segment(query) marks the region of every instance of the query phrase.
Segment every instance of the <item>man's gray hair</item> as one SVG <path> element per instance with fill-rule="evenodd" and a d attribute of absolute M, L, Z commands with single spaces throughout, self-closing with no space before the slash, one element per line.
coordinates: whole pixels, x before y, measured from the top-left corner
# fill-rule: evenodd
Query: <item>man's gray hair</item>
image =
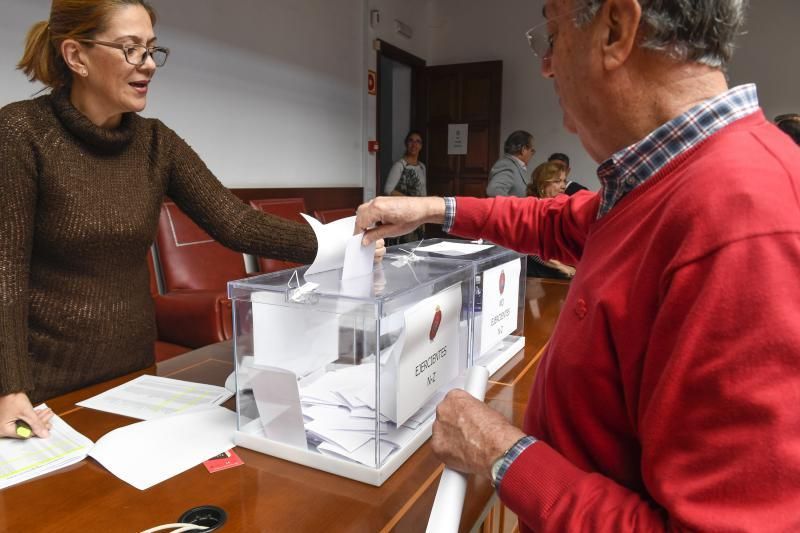
<path fill-rule="evenodd" d="M 740 34 L 749 0 L 639 0 L 642 10 L 640 47 L 667 53 L 676 59 L 696 62 L 717 68 L 724 68 L 733 55 L 735 38 Z M 588 9 L 581 10 L 576 20 L 579 26 L 589 22 L 603 4 L 603 0 L 575 0 L 575 6 L 580 7 L 583 3 Z"/>

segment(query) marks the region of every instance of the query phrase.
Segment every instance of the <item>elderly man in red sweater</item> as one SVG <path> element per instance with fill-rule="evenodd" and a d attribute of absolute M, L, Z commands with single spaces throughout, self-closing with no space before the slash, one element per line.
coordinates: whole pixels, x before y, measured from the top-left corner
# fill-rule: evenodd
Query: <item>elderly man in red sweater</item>
<path fill-rule="evenodd" d="M 553 79 L 567 129 L 575 133 L 599 166 L 600 191 L 550 199 L 475 198 L 376 199 L 358 208 L 358 227 L 368 230 L 364 241 L 405 233 L 422 222 L 443 223 L 450 233 L 469 238 L 483 237 L 504 246 L 577 265 L 577 273 L 534 384 L 522 430 L 462 391 L 452 391 L 438 407 L 433 437 L 433 449 L 451 468 L 490 477 L 502 501 L 520 518 L 522 531 L 586 532 L 659 531 L 800 531 L 800 281 L 800 150 L 762 115 L 753 84 L 728 89 L 724 70 L 744 18 L 745 0 L 546 0 L 546 24 L 528 33 L 545 76 Z"/>

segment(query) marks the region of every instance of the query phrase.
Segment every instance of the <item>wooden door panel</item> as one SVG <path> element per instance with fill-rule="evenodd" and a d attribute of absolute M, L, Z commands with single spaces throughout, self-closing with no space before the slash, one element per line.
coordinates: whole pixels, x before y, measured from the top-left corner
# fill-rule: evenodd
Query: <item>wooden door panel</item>
<path fill-rule="evenodd" d="M 489 171 L 494 162 L 489 151 L 489 123 L 470 123 L 470 129 L 468 135 L 468 146 L 467 153 L 464 157 L 464 165 L 462 171 L 469 174 L 479 173 L 485 176 L 488 176 Z"/>
<path fill-rule="evenodd" d="M 475 179 L 469 178 L 465 179 L 463 177 L 460 181 L 460 188 L 459 195 L 465 196 L 484 197 L 487 184 L 486 179 Z"/>
<path fill-rule="evenodd" d="M 447 123 L 429 125 L 427 137 L 428 141 L 427 152 L 427 168 L 430 182 L 430 176 L 436 176 L 440 174 L 452 174 L 457 172 L 457 159 L 447 154 L 447 136 L 448 132 Z"/>
<path fill-rule="evenodd" d="M 439 195 L 465 195 L 484 196 L 490 168 L 499 156 L 502 82 L 502 61 L 490 61 L 485 62 L 435 66 L 422 69 L 418 91 L 417 124 L 423 126 L 426 134 L 423 159 L 428 167 L 428 193 Z M 468 124 L 467 155 L 447 155 L 449 124 Z"/>
<path fill-rule="evenodd" d="M 446 123 L 452 121 L 458 114 L 458 79 L 456 75 L 444 73 L 444 75 L 438 75 L 430 80 L 428 99 L 429 103 L 429 115 L 428 120 L 435 122 L 441 121 Z"/>
<path fill-rule="evenodd" d="M 455 188 L 453 178 L 442 176 L 433 182 L 429 182 L 427 186 L 427 194 L 434 196 L 449 196 L 453 194 L 452 192 Z"/>
<path fill-rule="evenodd" d="M 463 93 L 461 119 L 469 122 L 478 120 L 485 121 L 490 119 L 491 111 L 487 105 L 491 100 L 491 77 L 484 73 L 477 75 L 465 75 L 463 79 Z"/>

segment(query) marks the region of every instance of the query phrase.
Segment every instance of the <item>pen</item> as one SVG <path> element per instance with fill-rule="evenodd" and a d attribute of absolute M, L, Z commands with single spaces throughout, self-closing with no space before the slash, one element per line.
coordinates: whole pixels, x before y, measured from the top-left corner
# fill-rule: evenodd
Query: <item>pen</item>
<path fill-rule="evenodd" d="M 24 439 L 30 438 L 33 434 L 32 430 L 27 423 L 21 420 L 16 420 L 16 435 Z"/>

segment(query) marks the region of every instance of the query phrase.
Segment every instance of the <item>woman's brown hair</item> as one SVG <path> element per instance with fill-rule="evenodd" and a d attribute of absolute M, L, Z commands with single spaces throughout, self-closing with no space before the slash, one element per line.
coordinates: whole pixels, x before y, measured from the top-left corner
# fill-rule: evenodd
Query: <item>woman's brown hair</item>
<path fill-rule="evenodd" d="M 560 178 L 561 174 L 566 172 L 566 166 L 561 160 L 553 160 L 541 164 L 536 167 L 532 173 L 531 182 L 528 186 L 527 191 L 528 195 L 541 198 L 546 184 L 550 182 L 556 181 Z"/>
<path fill-rule="evenodd" d="M 156 24 L 156 13 L 146 0 L 52 0 L 49 21 L 36 22 L 27 33 L 25 49 L 22 58 L 16 67 L 23 71 L 31 82 L 38 81 L 54 90 L 71 85 L 72 74 L 64 61 L 60 51 L 61 44 L 68 39 L 90 39 L 102 31 L 115 10 L 121 7 L 136 5 L 142 6 L 149 14 L 152 24 Z"/>

